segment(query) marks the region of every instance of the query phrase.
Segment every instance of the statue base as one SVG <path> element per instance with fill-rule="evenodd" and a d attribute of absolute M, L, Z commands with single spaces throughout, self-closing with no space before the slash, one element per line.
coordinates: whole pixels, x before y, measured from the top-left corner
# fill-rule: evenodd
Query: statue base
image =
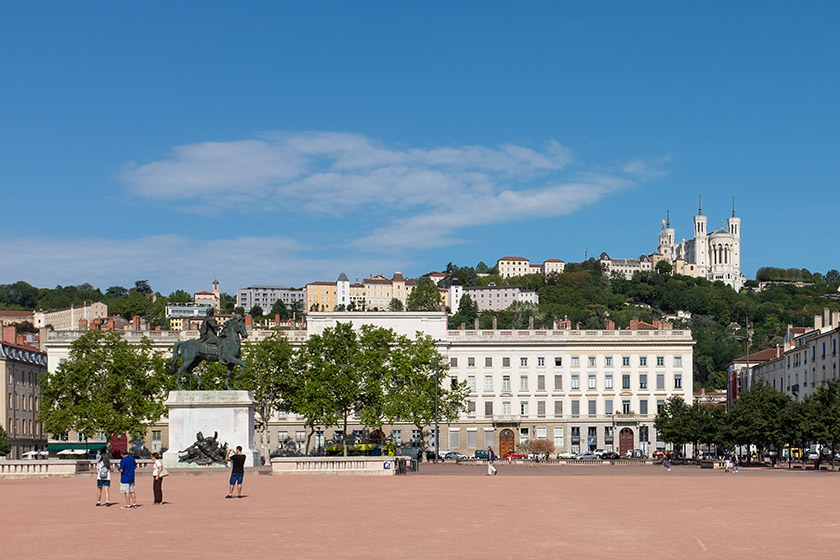
<path fill-rule="evenodd" d="M 249 391 L 171 391 L 165 404 L 169 414 L 169 449 L 162 455 L 165 468 L 227 468 L 227 464 L 222 462 L 209 465 L 200 465 L 193 462 L 182 462 L 180 458 L 181 452 L 196 443 L 199 431 L 206 437 L 211 437 L 218 432 L 217 442 L 223 447 L 226 442 L 232 450 L 241 445 L 246 458 L 245 466 L 260 466 L 260 455 L 254 446 L 254 413 L 256 402 Z"/>

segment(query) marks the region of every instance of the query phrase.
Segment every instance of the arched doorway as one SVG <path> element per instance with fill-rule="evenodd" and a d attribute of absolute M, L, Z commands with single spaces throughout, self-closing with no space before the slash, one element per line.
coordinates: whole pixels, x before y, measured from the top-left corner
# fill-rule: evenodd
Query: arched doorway
<path fill-rule="evenodd" d="M 634 436 L 633 432 L 630 428 L 624 427 L 626 428 L 622 428 L 619 434 L 619 454 L 625 457 L 626 451 L 634 449 Z"/>
<path fill-rule="evenodd" d="M 515 450 L 514 432 L 509 429 L 505 429 L 500 432 L 499 449 L 498 456 L 503 457 L 507 453 L 511 453 Z"/>

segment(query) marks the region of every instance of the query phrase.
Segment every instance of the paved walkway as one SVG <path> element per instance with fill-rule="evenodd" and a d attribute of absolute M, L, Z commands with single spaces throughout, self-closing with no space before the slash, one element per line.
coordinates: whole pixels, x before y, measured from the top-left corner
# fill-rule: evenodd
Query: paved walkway
<path fill-rule="evenodd" d="M 665 473 L 656 466 L 499 466 L 499 476 L 487 477 L 482 466 L 422 464 L 420 472 L 403 477 L 246 475 L 244 499 L 226 500 L 227 473 L 219 472 L 202 476 L 171 476 L 164 480 L 165 506 L 152 505 L 151 478 L 138 477 L 139 509 L 95 508 L 95 479 L 91 476 L 68 479 L 0 480 L 0 521 L 2 558 L 146 558 L 150 559 L 293 558 L 310 559 L 401 558 L 620 558 L 624 559 L 693 558 L 776 558 L 835 554 L 840 548 L 840 526 L 835 509 L 840 500 L 840 473 L 744 468 L 738 475 L 680 465 Z M 122 500 L 115 484 L 112 499 Z"/>

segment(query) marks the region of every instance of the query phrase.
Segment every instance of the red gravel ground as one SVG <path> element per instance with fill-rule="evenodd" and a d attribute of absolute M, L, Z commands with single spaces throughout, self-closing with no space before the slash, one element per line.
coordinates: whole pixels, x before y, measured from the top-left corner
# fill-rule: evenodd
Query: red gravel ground
<path fill-rule="evenodd" d="M 835 508 L 840 501 L 840 473 L 742 468 L 738 475 L 680 465 L 665 473 L 657 466 L 613 466 L 499 465 L 499 476 L 488 477 L 483 466 L 421 464 L 420 473 L 390 477 L 360 476 L 270 476 L 251 471 L 245 475 L 245 499 L 225 499 L 228 474 L 222 471 L 198 476 L 176 473 L 164 480 L 165 506 L 152 505 L 151 477 L 138 476 L 138 509 L 122 511 L 118 483 L 111 490 L 119 506 L 95 508 L 95 480 L 92 475 L 68 479 L 0 479 L 0 558 L 146 558 L 150 559 L 293 558 L 311 559 L 396 558 L 648 558 L 770 558 L 835 555 L 840 548 L 840 523 Z"/>

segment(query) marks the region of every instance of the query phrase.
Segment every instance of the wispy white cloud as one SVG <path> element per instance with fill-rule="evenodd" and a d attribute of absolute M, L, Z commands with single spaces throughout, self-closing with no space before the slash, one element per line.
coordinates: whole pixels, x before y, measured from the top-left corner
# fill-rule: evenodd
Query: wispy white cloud
<path fill-rule="evenodd" d="M 354 248 L 376 251 L 413 247 L 436 247 L 458 242 L 464 227 L 521 221 L 536 217 L 564 216 L 632 184 L 634 179 L 656 177 L 652 164 L 637 160 L 609 173 L 593 173 L 574 159 L 570 149 L 556 142 L 549 142 L 540 149 L 520 145 L 420 147 L 389 146 L 360 134 L 310 132 L 306 133 L 269 133 L 257 139 L 207 143 L 175 147 L 167 160 L 126 166 L 120 177 L 132 195 L 146 199 L 171 202 L 199 213 L 271 211 L 279 210 L 349 219 L 360 212 L 377 212 L 385 220 L 377 230 L 353 241 Z"/>

